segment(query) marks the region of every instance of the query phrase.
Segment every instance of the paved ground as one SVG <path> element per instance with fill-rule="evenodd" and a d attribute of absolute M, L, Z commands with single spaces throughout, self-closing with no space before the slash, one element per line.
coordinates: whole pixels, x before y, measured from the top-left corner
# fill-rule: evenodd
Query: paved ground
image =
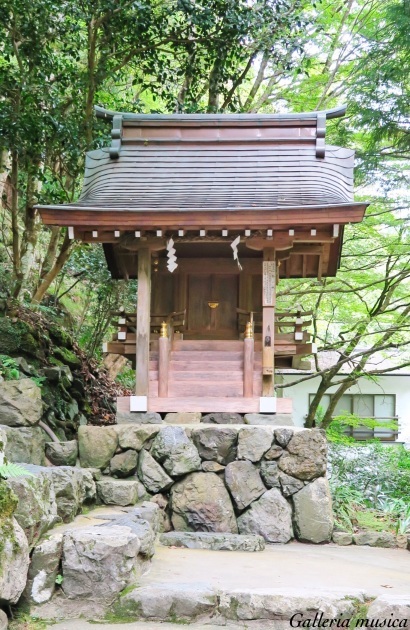
<path fill-rule="evenodd" d="M 49 630 L 135 630 L 176 630 L 180 626 L 173 623 L 149 622 L 136 622 L 128 624 L 104 624 L 90 623 L 80 620 L 72 620 L 60 624 L 51 626 Z M 183 624 L 182 627 L 190 627 L 196 630 L 221 630 L 221 626 L 197 624 Z M 233 630 L 239 626 L 235 625 L 223 626 L 226 630 Z"/>
<path fill-rule="evenodd" d="M 365 595 L 370 598 L 380 596 L 396 604 L 410 601 L 410 552 L 398 549 L 379 549 L 367 547 L 339 547 L 334 545 L 314 546 L 295 542 L 287 545 L 270 546 L 263 552 L 256 553 L 236 552 L 216 552 L 200 550 L 175 549 L 159 546 L 150 570 L 138 583 L 143 586 L 167 583 L 208 585 L 228 591 L 248 591 L 277 594 L 288 596 L 322 596 L 337 597 Z M 127 624 L 98 624 L 101 629 L 108 630 L 175 630 L 175 624 L 144 622 Z M 80 620 L 62 622 L 54 626 L 52 630 L 90 630 L 96 626 Z M 221 626 L 192 624 L 194 630 L 213 630 Z"/>
<path fill-rule="evenodd" d="M 388 594 L 399 598 L 410 597 L 410 553 L 399 549 L 381 549 L 366 547 L 326 545 L 321 546 L 309 545 L 294 542 L 286 545 L 269 545 L 264 552 L 253 553 L 241 552 L 220 552 L 171 548 L 158 546 L 150 571 L 140 581 L 141 586 L 157 583 L 201 583 L 228 590 L 268 591 L 276 594 L 303 595 L 341 596 L 359 593 L 364 593 L 373 597 Z"/>

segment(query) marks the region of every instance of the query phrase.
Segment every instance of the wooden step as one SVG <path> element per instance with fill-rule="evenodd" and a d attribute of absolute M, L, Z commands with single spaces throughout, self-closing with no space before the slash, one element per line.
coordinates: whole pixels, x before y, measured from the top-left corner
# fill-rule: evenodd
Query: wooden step
<path fill-rule="evenodd" d="M 241 360 L 243 357 L 243 352 L 235 352 L 231 351 L 227 352 L 221 351 L 172 351 L 170 355 L 171 360 L 176 361 L 187 361 L 191 360 L 198 361 L 210 360 L 215 361 L 224 361 Z"/>
<path fill-rule="evenodd" d="M 193 372 L 189 371 L 184 371 L 172 370 L 169 375 L 169 380 L 178 381 L 215 381 L 217 382 L 222 380 L 231 382 L 235 381 L 243 382 L 243 370 L 232 370 L 227 373 L 226 371 L 207 371 L 197 370 Z"/>
<path fill-rule="evenodd" d="M 222 412 L 253 413 L 259 412 L 259 397 L 250 398 L 208 397 L 203 397 L 159 398 L 150 396 L 148 400 L 148 411 L 154 411 L 162 413 L 171 412 L 195 412 L 210 413 Z M 292 413 L 292 399 L 286 398 L 277 398 L 277 413 Z M 130 397 L 117 397 L 117 411 L 128 412 L 130 409 Z"/>
<path fill-rule="evenodd" d="M 186 382 L 170 381 L 168 384 L 168 398 L 183 397 L 224 397 L 235 398 L 243 396 L 243 384 L 239 382 L 214 382 L 198 381 Z M 149 385 L 149 395 L 153 397 L 158 396 L 158 383 L 151 381 Z"/>
<path fill-rule="evenodd" d="M 207 397 L 219 397 L 223 396 L 234 397 L 243 397 L 243 383 L 207 382 L 196 381 L 187 383 L 183 382 L 169 382 L 168 393 L 169 397 L 180 397 L 184 396 L 191 397 L 198 397 L 202 396 Z"/>
<path fill-rule="evenodd" d="M 214 370 L 216 367 L 216 363 L 213 361 L 195 361 L 191 360 L 187 361 L 176 361 L 170 360 L 170 370 L 192 372 L 201 371 L 205 371 L 205 372 Z M 229 361 L 223 362 L 223 366 L 221 366 L 221 361 L 218 366 L 218 367 L 227 372 L 232 370 L 234 371 L 238 371 L 243 369 L 243 362 L 239 360 L 235 361 Z M 221 369 L 217 370 L 221 372 Z"/>
<path fill-rule="evenodd" d="M 205 350 L 212 351 L 243 351 L 243 341 L 219 340 L 175 340 L 173 343 L 173 350 L 182 351 L 201 351 Z"/>

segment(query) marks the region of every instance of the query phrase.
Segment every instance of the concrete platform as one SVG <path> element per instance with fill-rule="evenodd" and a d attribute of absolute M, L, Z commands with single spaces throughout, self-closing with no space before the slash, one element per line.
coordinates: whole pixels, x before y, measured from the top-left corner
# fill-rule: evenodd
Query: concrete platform
<path fill-rule="evenodd" d="M 140 586 L 144 587 L 168 582 L 174 585 L 195 583 L 227 591 L 243 590 L 293 596 L 307 596 L 318 595 L 336 597 L 364 595 L 368 598 L 387 595 L 398 600 L 410 599 L 410 553 L 405 550 L 350 546 L 340 547 L 332 544 L 317 546 L 293 542 L 286 545 L 268 545 L 264 551 L 253 554 L 245 552 L 229 552 L 173 548 L 158 546 L 150 571 L 140 579 Z"/>
<path fill-rule="evenodd" d="M 137 591 L 148 591 L 160 599 L 165 591 L 170 588 L 185 592 L 188 599 L 198 591 L 210 588 L 233 597 L 239 594 L 261 597 L 268 603 L 270 597 L 280 597 L 287 609 L 297 612 L 298 607 L 311 598 L 331 602 L 351 600 L 366 602 L 382 600 L 410 620 L 410 555 L 406 550 L 363 547 L 339 547 L 335 545 L 313 546 L 295 542 L 287 545 L 268 546 L 265 551 L 253 554 L 245 552 L 228 552 L 158 547 L 150 569 L 139 581 Z M 227 629 L 244 628 L 255 630 L 275 629 L 286 630 L 289 626 L 289 616 L 278 622 L 247 617 L 240 621 L 231 621 L 222 617 L 183 623 L 196 630 L 215 630 L 224 625 Z M 172 630 L 176 624 L 147 619 L 130 623 L 97 623 L 104 630 Z M 52 627 L 56 630 L 91 630 L 92 625 L 81 619 L 63 621 Z"/>

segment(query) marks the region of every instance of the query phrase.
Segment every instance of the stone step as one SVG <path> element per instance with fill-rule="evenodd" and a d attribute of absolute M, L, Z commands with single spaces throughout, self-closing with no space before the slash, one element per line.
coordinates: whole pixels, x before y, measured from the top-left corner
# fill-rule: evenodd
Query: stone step
<path fill-rule="evenodd" d="M 256 535 L 246 535 L 227 533 L 201 532 L 183 532 L 174 531 L 165 533 L 160 536 L 160 543 L 165 546 L 172 547 L 178 547 L 192 549 L 206 549 L 216 551 L 243 551 L 252 552 L 263 551 L 265 548 L 265 541 L 262 536 Z"/>

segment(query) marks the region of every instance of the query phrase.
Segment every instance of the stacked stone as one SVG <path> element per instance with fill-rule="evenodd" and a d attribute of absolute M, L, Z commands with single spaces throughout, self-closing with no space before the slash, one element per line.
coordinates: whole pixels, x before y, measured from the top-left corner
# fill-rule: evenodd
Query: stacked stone
<path fill-rule="evenodd" d="M 131 505 L 144 495 L 153 495 L 163 510 L 166 530 L 194 532 L 222 532 L 261 535 L 268 543 L 285 543 L 295 537 L 302 541 L 321 543 L 330 541 L 333 527 L 331 500 L 326 474 L 327 447 L 325 437 L 322 431 L 263 425 L 246 426 L 235 424 L 148 424 L 120 424 L 113 427 L 82 426 L 79 431 L 79 450 L 81 466 L 88 468 L 98 468 L 104 475 L 96 482 L 98 496 L 104 504 Z"/>

